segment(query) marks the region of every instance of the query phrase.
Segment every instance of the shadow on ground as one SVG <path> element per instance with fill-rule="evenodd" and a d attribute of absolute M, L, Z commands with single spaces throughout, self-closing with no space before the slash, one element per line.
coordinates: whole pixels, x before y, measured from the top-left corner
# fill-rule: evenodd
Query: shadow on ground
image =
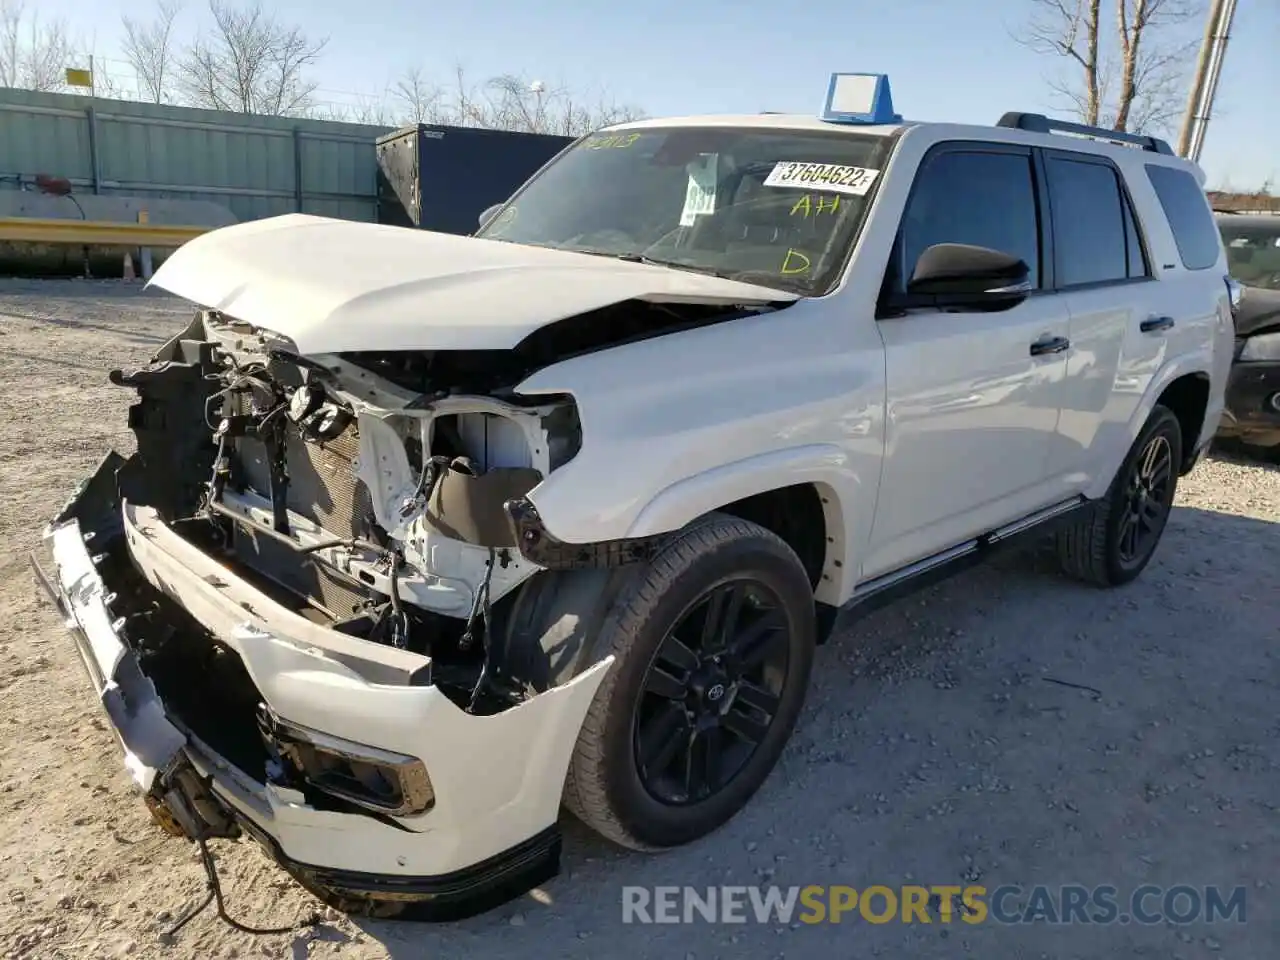
<path fill-rule="evenodd" d="M 612 848 L 567 816 L 564 872 L 542 890 L 477 918 L 444 926 L 362 921 L 361 930 L 397 958 L 534 956 L 659 958 L 845 956 L 856 941 L 859 956 L 1150 956 L 1266 956 L 1280 940 L 1280 926 L 1266 890 L 1280 861 L 1276 635 L 1280 602 L 1273 580 L 1280 525 L 1197 509 L 1177 508 L 1156 559 L 1138 583 L 1104 592 L 1062 580 L 1047 552 L 1005 557 L 860 621 L 820 651 L 806 713 L 780 766 L 748 808 L 713 837 L 660 855 L 631 854 Z M 725 924 L 628 925 L 622 922 L 623 887 L 706 884 L 959 885 L 1112 884 L 1123 898 L 1139 884 L 1247 887 L 1248 923 L 1063 926 L 952 922 L 871 924 L 854 914 L 838 925 L 771 921 Z"/>

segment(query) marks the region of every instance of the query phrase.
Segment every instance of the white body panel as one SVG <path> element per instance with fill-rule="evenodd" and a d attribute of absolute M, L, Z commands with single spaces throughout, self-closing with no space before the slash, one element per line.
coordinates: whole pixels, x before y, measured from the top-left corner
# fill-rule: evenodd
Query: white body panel
<path fill-rule="evenodd" d="M 205 307 L 285 336 L 302 355 L 350 351 L 509 349 L 546 324 L 628 299 L 738 303 L 793 301 L 795 294 L 719 278 L 576 253 L 396 227 L 292 214 L 222 228 L 190 241 L 173 254 L 156 273 L 151 284 Z"/>
<path fill-rule="evenodd" d="M 793 484 L 815 482 L 832 492 L 826 505 L 828 525 L 845 549 L 829 556 L 821 593 L 833 600 L 851 588 L 849 572 L 870 529 L 878 484 L 883 436 L 883 348 L 873 323 L 832 324 L 833 315 L 857 316 L 849 296 L 802 303 L 776 314 L 765 314 L 641 342 L 545 368 L 517 388 L 522 394 L 571 393 L 577 401 L 582 421 L 582 448 L 576 457 L 534 488 L 530 496 L 553 535 L 575 543 L 649 535 L 678 528 L 699 515 L 744 497 Z"/>
<path fill-rule="evenodd" d="M 1034 297 L 1011 310 L 959 319 L 953 313 L 923 313 L 879 324 L 886 341 L 888 424 L 882 480 L 884 488 L 862 568 L 863 578 L 875 577 L 928 556 L 945 547 L 984 533 L 1064 497 L 1047 470 L 1050 448 L 1058 423 L 1066 362 L 1063 354 L 1030 357 L 1029 344 L 1044 337 L 1066 335 L 1069 320 L 1060 297 Z"/>

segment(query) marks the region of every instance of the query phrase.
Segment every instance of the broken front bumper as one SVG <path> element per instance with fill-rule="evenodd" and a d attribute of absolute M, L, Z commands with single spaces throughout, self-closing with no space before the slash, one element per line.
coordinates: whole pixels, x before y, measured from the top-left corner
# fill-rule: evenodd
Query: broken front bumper
<path fill-rule="evenodd" d="M 611 658 L 568 682 L 493 716 L 468 715 L 428 681 L 429 659 L 327 630 L 280 605 L 173 531 L 150 509 L 121 503 L 114 496 L 114 472 L 123 461 L 112 454 L 45 533 L 52 546 L 53 570 L 47 575 L 32 558 L 39 579 L 61 612 L 124 754 L 126 770 L 163 827 L 178 835 L 230 836 L 248 832 L 305 887 L 342 910 L 427 919 L 467 915 L 519 894 L 558 872 L 558 811 L 565 771 L 582 720 Z M 297 739 L 363 760 L 420 769 L 418 801 L 392 811 L 317 808 L 298 790 L 259 780 L 212 749 L 167 708 L 123 636 L 124 623 L 113 613 L 114 591 L 101 550 L 122 536 L 133 566 L 154 586 L 179 603 L 241 660 L 274 724 Z M 416 805 L 426 812 L 395 815 Z"/>

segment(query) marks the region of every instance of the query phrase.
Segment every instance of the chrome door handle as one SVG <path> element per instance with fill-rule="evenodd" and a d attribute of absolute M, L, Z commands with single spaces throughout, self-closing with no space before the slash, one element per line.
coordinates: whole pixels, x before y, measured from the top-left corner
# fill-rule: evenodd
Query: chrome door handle
<path fill-rule="evenodd" d="M 1030 345 L 1030 356 L 1039 356 L 1064 352 L 1071 346 L 1068 338 L 1060 336 L 1050 336 L 1041 338 Z"/>
<path fill-rule="evenodd" d="M 1172 317 L 1166 316 L 1160 316 L 1156 317 L 1152 317 L 1142 321 L 1140 325 L 1140 331 L 1144 333 L 1161 332 L 1171 329 L 1175 326 L 1175 321 Z"/>

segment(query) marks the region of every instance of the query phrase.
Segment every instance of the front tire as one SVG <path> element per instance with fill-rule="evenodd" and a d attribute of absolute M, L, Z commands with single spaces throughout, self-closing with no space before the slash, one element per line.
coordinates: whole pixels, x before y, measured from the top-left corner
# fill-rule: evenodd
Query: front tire
<path fill-rule="evenodd" d="M 733 817 L 758 790 L 782 754 L 804 702 L 815 648 L 815 609 L 811 585 L 799 558 L 781 539 L 761 526 L 729 516 L 714 514 L 690 526 L 627 582 L 604 622 L 595 650 L 617 658 L 591 704 L 570 763 L 564 796 L 566 806 L 587 825 L 614 842 L 633 849 L 650 850 L 681 845 L 708 834 Z"/>
<path fill-rule="evenodd" d="M 1179 466 L 1182 462 L 1182 435 L 1179 420 L 1170 409 L 1157 404 L 1115 476 L 1106 496 L 1095 504 L 1087 518 L 1057 534 L 1057 549 L 1061 566 L 1069 576 L 1100 586 L 1113 587 L 1131 582 L 1147 567 L 1162 537 L 1176 494 Z"/>

